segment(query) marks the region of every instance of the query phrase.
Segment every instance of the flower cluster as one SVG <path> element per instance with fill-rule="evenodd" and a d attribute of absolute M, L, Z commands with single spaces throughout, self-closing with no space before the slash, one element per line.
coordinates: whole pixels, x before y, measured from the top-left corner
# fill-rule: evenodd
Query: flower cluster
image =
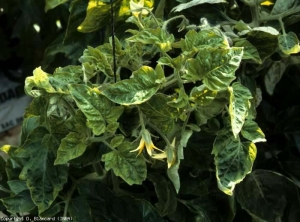
<path fill-rule="evenodd" d="M 151 137 L 151 135 L 148 130 L 145 129 L 141 131 L 141 139 L 138 147 L 130 152 L 134 152 L 138 151 L 138 155 L 140 155 L 146 146 L 146 150 L 149 156 L 155 159 L 163 159 L 167 158 L 168 168 L 169 168 L 176 162 L 175 153 L 175 137 L 174 139 L 170 147 L 169 145 L 165 150 L 167 151 L 164 151 L 156 147 L 153 143 Z M 152 151 L 156 150 L 160 152 L 161 153 L 155 153 Z"/>

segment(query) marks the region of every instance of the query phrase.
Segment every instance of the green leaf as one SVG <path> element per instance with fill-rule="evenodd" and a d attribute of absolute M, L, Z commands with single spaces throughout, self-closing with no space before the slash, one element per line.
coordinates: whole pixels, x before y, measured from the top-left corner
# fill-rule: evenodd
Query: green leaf
<path fill-rule="evenodd" d="M 84 137 L 80 134 L 76 132 L 70 132 L 61 142 L 61 143 L 57 151 L 57 156 L 55 160 L 54 165 L 66 164 L 68 161 L 76 158 L 80 156 L 85 152 L 87 145 L 87 144 Z"/>
<path fill-rule="evenodd" d="M 265 33 L 273 35 L 278 36 L 279 34 L 278 30 L 277 30 L 274 28 L 270 26 L 262 26 L 260 27 L 256 27 L 251 30 L 250 33 L 253 34 L 252 30 L 253 31 L 258 31 L 265 32 Z"/>
<path fill-rule="evenodd" d="M 194 30 L 189 30 L 185 36 L 185 39 L 182 39 L 179 43 L 182 50 L 185 54 L 188 51 L 192 51 L 196 52 L 200 50 L 201 48 L 206 47 L 220 47 L 225 48 L 229 47 L 229 44 L 226 37 L 224 35 L 219 29 L 215 28 L 211 28 L 211 29 L 204 30 L 197 32 Z"/>
<path fill-rule="evenodd" d="M 115 150 L 102 156 L 102 159 L 105 163 L 105 168 L 107 171 L 111 169 L 114 171 L 115 175 L 120 176 L 124 181 L 130 185 L 135 184 L 141 184 L 145 180 L 147 172 L 146 164 L 144 159 L 142 155 L 136 156 L 137 154 L 129 152 L 136 148 L 134 144 L 127 142 L 123 142 L 122 146 L 119 146 L 118 150 Z"/>
<path fill-rule="evenodd" d="M 157 6 L 154 14 L 156 17 L 157 18 L 163 19 L 164 17 L 164 12 L 166 5 L 166 0 L 163 0 L 159 1 L 159 2 Z"/>
<path fill-rule="evenodd" d="M 6 184 L 8 184 L 10 189 L 14 194 L 18 194 L 25 190 L 28 190 L 28 188 L 26 184 L 26 181 L 22 180 L 10 180 L 6 182 L 8 183 Z"/>
<path fill-rule="evenodd" d="M 256 48 L 248 41 L 244 39 L 240 39 L 233 45 L 236 47 L 242 47 L 244 48 L 243 52 L 244 51 L 242 59 L 251 60 L 259 64 L 262 64 L 262 61 Z"/>
<path fill-rule="evenodd" d="M 149 202 L 143 199 L 138 199 L 136 200 L 135 201 L 136 205 L 140 212 L 139 212 L 142 216 L 143 220 L 141 221 L 146 222 L 162 222 L 164 221 L 160 216 L 158 213 Z"/>
<path fill-rule="evenodd" d="M 86 199 L 82 196 L 78 196 L 77 198 L 71 199 L 70 204 L 68 209 L 73 221 L 78 222 L 88 222 L 93 221 L 93 220 L 90 207 Z"/>
<path fill-rule="evenodd" d="M 40 117 L 36 116 L 30 116 L 32 117 L 28 117 L 23 120 L 22 125 L 21 143 L 22 144 L 26 141 L 27 137 L 31 131 L 38 127 L 39 125 Z M 32 107 L 30 106 L 34 103 L 32 102 L 27 108 Z M 28 111 L 27 114 L 25 115 L 28 115 Z M 32 100 L 35 101 L 35 100 L 36 99 Z"/>
<path fill-rule="evenodd" d="M 176 94 L 173 95 L 168 98 L 169 100 L 168 105 L 174 108 L 178 108 L 177 109 L 188 107 L 187 106 L 189 103 L 189 98 L 187 94 L 186 95 L 185 90 L 181 89 L 180 88 L 178 95 Z"/>
<path fill-rule="evenodd" d="M 184 64 L 187 58 L 187 56 L 185 56 L 182 54 L 179 55 L 179 56 L 175 58 L 167 57 L 160 57 L 158 61 L 157 62 L 162 65 L 166 65 L 170 67 L 174 68 L 178 70 L 180 70 L 180 69 L 182 65 L 183 64 Z"/>
<path fill-rule="evenodd" d="M 293 7 L 296 0 L 276 0 L 271 12 L 272 15 L 279 14 L 285 12 L 289 10 Z"/>
<path fill-rule="evenodd" d="M 23 168 L 20 175 L 20 180 L 26 180 L 27 186 L 29 188 L 33 202 L 37 205 L 40 213 L 44 211 L 49 208 L 58 195 L 58 193 L 62 190 L 63 186 L 67 181 L 67 176 L 68 174 L 66 166 L 54 166 L 55 154 L 53 151 L 59 146 L 55 138 L 50 136 L 45 128 L 39 127 L 33 130 L 28 136 L 26 142 L 16 151 L 18 156 L 28 156 L 31 158 L 29 160 Z"/>
<path fill-rule="evenodd" d="M 87 86 L 83 85 L 72 84 L 68 87 L 70 87 L 70 92 L 78 107 L 83 112 L 87 119 L 87 126 L 92 129 L 95 135 L 99 135 L 105 132 L 106 126 L 106 122 L 110 123 L 112 122 L 116 122 L 118 118 L 119 118 L 123 111 L 123 107 L 116 107 L 112 102 L 102 95 L 101 95 L 99 90 L 96 88 L 91 88 Z"/>
<path fill-rule="evenodd" d="M 8 197 L 12 195 L 11 189 L 8 183 L 8 180 L 10 180 L 12 176 L 9 171 L 11 170 L 13 173 L 18 174 L 14 176 L 17 177 L 18 177 L 19 169 L 17 169 L 15 170 L 11 163 L 12 163 L 11 158 L 7 159 L 9 160 L 5 160 L 6 159 L 6 155 L 4 160 L 4 155 L 3 156 L 2 150 L 6 150 L 6 154 L 9 151 L 5 148 L 9 145 L 3 145 L 5 146 L 0 146 L 0 211 L 1 211 L 5 209 L 5 207 L 1 201 L 2 198 Z M 25 187 L 26 187 L 24 190 L 28 189 L 27 188 L 25 183 Z M 20 168 L 19 165 L 18 168 Z"/>
<path fill-rule="evenodd" d="M 187 146 L 188 141 L 191 136 L 193 132 L 192 130 L 184 130 L 181 135 L 181 138 L 179 143 L 176 147 L 175 145 L 175 154 L 177 158 L 175 162 L 171 167 L 167 169 L 167 174 L 169 178 L 172 182 L 174 186 L 177 193 L 179 192 L 180 188 L 180 179 L 178 171 L 179 169 L 180 161 L 185 158 L 184 157 L 183 149 Z"/>
<path fill-rule="evenodd" d="M 235 78 L 235 72 L 238 68 L 240 64 L 242 58 L 243 52 L 243 48 L 213 48 L 207 47 L 200 50 L 196 58 L 187 60 L 187 73 L 183 75 L 183 78 L 190 80 L 194 82 L 203 79 L 203 83 L 211 90 L 221 90 L 226 88 Z"/>
<path fill-rule="evenodd" d="M 250 30 L 252 29 L 248 26 L 250 25 L 248 25 L 241 20 L 239 20 L 234 26 L 234 28 L 240 32 L 244 31 L 245 30 Z"/>
<path fill-rule="evenodd" d="M 252 97 L 252 95 L 250 91 L 245 87 L 239 83 L 235 82 L 228 89 L 230 93 L 229 110 L 230 119 L 231 123 L 231 127 L 233 135 L 236 137 L 241 130 L 248 114 L 248 111 L 250 107 L 250 101 L 249 101 Z"/>
<path fill-rule="evenodd" d="M 159 213 L 162 217 L 172 213 L 175 212 L 177 205 L 176 193 L 170 182 L 166 180 L 166 178 L 161 175 L 157 173 L 150 173 L 147 178 L 153 183 L 157 195 L 158 201 L 155 205 Z"/>
<path fill-rule="evenodd" d="M 2 181 L 0 184 L 1 184 L 8 188 L 8 181 L 13 180 L 19 180 L 19 175 L 21 171 L 23 166 L 28 162 L 28 159 L 26 158 L 18 158 L 15 153 L 15 151 L 19 148 L 17 147 L 12 146 L 8 145 L 7 145 L 0 147 L 0 151 L 2 151 L 6 153 L 9 157 L 6 161 L 5 163 L 4 158 L 0 163 L 2 162 Z M 1 161 L 1 157 L 0 159 Z"/>
<path fill-rule="evenodd" d="M 180 160 L 177 154 L 177 159 L 175 163 L 171 167 L 167 169 L 167 173 L 168 177 L 172 182 L 174 186 L 177 193 L 179 192 L 180 188 L 180 179 L 178 171 L 179 170 Z"/>
<path fill-rule="evenodd" d="M 77 28 L 81 23 L 84 19 L 86 15 L 86 10 L 88 5 L 88 1 L 77 0 L 73 0 L 70 4 L 69 9 L 70 15 L 69 13 L 68 22 L 66 29 L 65 35 L 63 40 L 63 44 L 72 44 L 72 45 L 79 40 L 83 39 L 87 35 L 79 32 L 78 33 Z"/>
<path fill-rule="evenodd" d="M 221 3 L 227 3 L 227 1 L 225 0 L 192 0 L 192 1 L 185 3 L 180 4 L 172 9 L 172 11 L 179 12 L 181 11 L 195 6 L 198 5 L 206 3 L 212 4 Z"/>
<path fill-rule="evenodd" d="M 46 217 L 53 217 L 59 213 L 60 211 L 61 213 L 62 208 L 60 204 L 61 203 L 54 203 L 49 207 L 51 208 L 49 208 L 40 214 L 38 215 L 43 218 Z"/>
<path fill-rule="evenodd" d="M 285 61 L 274 61 L 269 68 L 265 76 L 264 77 L 264 82 L 266 90 L 269 95 L 273 95 L 273 93 L 277 84 L 278 84 L 281 79 L 283 75 L 286 70 L 287 66 L 284 62 Z"/>
<path fill-rule="evenodd" d="M 221 221 L 223 220 L 222 216 L 222 211 L 219 209 L 215 207 L 215 201 L 213 201 L 212 197 L 211 197 L 207 195 L 199 198 L 188 200 L 184 200 L 183 203 L 188 209 L 189 210 L 189 214 L 193 214 L 194 216 L 194 220 L 192 221 Z M 226 209 L 226 205 L 224 206 L 223 204 L 222 209 L 222 210 Z"/>
<path fill-rule="evenodd" d="M 86 12 L 86 16 L 84 20 L 77 29 L 80 32 L 86 33 L 93 32 L 104 27 L 108 24 L 110 17 L 110 9 L 111 5 L 102 2 L 97 0 L 89 0 L 88 6 Z M 118 9 L 121 3 L 121 0 L 115 0 L 113 3 L 113 7 L 115 10 Z"/>
<path fill-rule="evenodd" d="M 248 175 L 243 182 L 236 187 L 235 194 L 236 199 L 240 203 L 241 207 L 245 210 L 257 221 L 297 221 L 299 218 L 299 211 L 300 205 L 299 194 L 299 190 L 295 184 L 288 178 L 278 173 L 266 170 L 256 170 Z"/>
<path fill-rule="evenodd" d="M 279 35 L 278 38 L 279 47 L 282 52 L 287 55 L 294 54 L 300 52 L 300 49 L 299 40 L 297 36 L 294 32 L 290 32 L 286 34 Z"/>
<path fill-rule="evenodd" d="M 122 144 L 123 140 L 124 140 L 124 136 L 122 135 L 115 135 L 115 136 L 110 142 L 110 146 L 114 148 L 115 148 Z"/>
<path fill-rule="evenodd" d="M 82 78 L 83 72 L 81 67 L 79 66 L 74 66 L 70 65 L 65 67 L 60 67 L 56 69 L 55 70 L 53 75 L 49 76 L 49 81 L 54 89 L 59 93 L 68 94 L 69 94 L 69 91 L 68 84 L 79 83 L 83 83 Z"/>
<path fill-rule="evenodd" d="M 300 21 L 300 17 L 299 13 L 295 13 L 292 15 L 284 18 L 284 25 L 287 26 L 294 24 Z"/>
<path fill-rule="evenodd" d="M 192 123 L 190 124 L 185 125 L 192 130 L 196 132 L 200 132 L 201 130 L 201 128 L 197 125 Z"/>
<path fill-rule="evenodd" d="M 181 135 L 181 137 L 178 147 L 178 152 L 177 154 L 180 159 L 184 159 L 184 153 L 183 148 L 187 146 L 188 142 L 190 137 L 192 136 L 193 132 L 192 130 L 184 130 Z"/>
<path fill-rule="evenodd" d="M 129 42 L 139 42 L 145 44 L 154 44 L 158 46 L 162 52 L 167 52 L 171 50 L 172 49 L 172 45 L 171 45 L 174 41 L 175 39 L 173 35 L 168 33 L 167 31 L 161 28 L 152 29 L 148 28 L 144 28 L 146 29 L 141 30 L 131 37 L 126 39 Z M 130 29 L 129 32 L 131 32 Z"/>
<path fill-rule="evenodd" d="M 258 28 L 253 28 L 251 31 L 247 32 L 247 38 L 246 38 L 257 50 L 259 54 L 262 61 L 264 61 L 276 51 L 278 47 L 278 37 L 279 33 L 276 29 L 269 27 L 256 27 Z"/>
<path fill-rule="evenodd" d="M 68 1 L 69 0 L 46 0 L 45 12 L 47 12 L 47 11 L 56 7 Z"/>
<path fill-rule="evenodd" d="M 202 85 L 198 87 L 194 87 L 191 91 L 190 96 L 190 100 L 196 103 L 197 105 L 202 106 L 206 106 L 212 103 L 215 98 L 217 95 L 218 91 L 213 91 L 208 89 L 205 85 Z"/>
<path fill-rule="evenodd" d="M 140 104 L 148 100 L 158 91 L 160 87 L 160 83 L 164 78 L 163 74 L 158 73 L 152 68 L 148 66 L 144 66 L 132 73 L 133 77 L 132 78 L 120 81 L 114 84 L 109 85 L 105 85 L 100 88 L 101 93 L 106 96 L 109 100 L 122 105 L 127 105 Z"/>
<path fill-rule="evenodd" d="M 299 65 L 300 63 L 300 56 L 289 56 L 289 61 L 287 62 L 291 65 Z"/>
<path fill-rule="evenodd" d="M 100 146 L 94 145 L 95 146 L 91 145 L 90 147 L 87 147 L 86 151 L 80 156 L 77 158 L 70 161 L 70 163 L 75 165 L 77 166 L 84 167 L 97 163 L 99 163 L 103 154 L 108 152 L 110 151 L 105 145 L 101 144 Z"/>
<path fill-rule="evenodd" d="M 30 192 L 27 190 L 16 195 L 9 197 L 0 199 L 6 208 L 6 210 L 14 214 L 22 212 L 29 212 L 35 208 L 36 208 L 36 206 L 33 202 L 31 198 Z"/>
<path fill-rule="evenodd" d="M 245 178 L 246 174 L 250 173 L 252 169 L 253 163 L 256 157 L 256 147 L 254 143 L 246 142 L 241 142 L 239 138 L 240 137 L 234 138 L 232 134 L 228 129 L 224 129 L 224 131 L 219 133 L 216 138 L 214 143 L 212 153 L 216 156 L 214 157 L 216 168 L 216 175 L 218 182 L 219 189 L 225 193 L 225 194 L 232 195 L 236 184 L 241 182 Z"/>
<path fill-rule="evenodd" d="M 112 122 L 114 123 L 109 123 L 106 128 L 106 133 L 110 134 L 114 134 L 115 132 L 119 127 L 119 123 L 117 122 Z"/>
<path fill-rule="evenodd" d="M 139 106 L 143 112 L 149 120 L 151 122 L 164 133 L 166 134 L 173 131 L 175 126 L 175 122 L 176 120 L 179 116 L 178 110 L 168 105 L 169 100 L 168 99 L 166 95 L 160 93 L 156 93 L 151 99 L 144 103 Z"/>
<path fill-rule="evenodd" d="M 88 48 L 84 50 L 83 55 L 80 57 L 79 61 L 84 64 L 82 64 L 84 72 L 84 74 L 88 80 L 94 76 L 97 72 L 94 69 L 103 73 L 107 76 L 113 77 L 113 72 L 112 68 L 110 64 L 110 61 L 107 56 L 105 52 L 101 52 L 100 48 L 93 48 L 89 46 L 88 47 Z"/>
<path fill-rule="evenodd" d="M 91 214 L 93 215 L 93 219 L 99 221 L 125 221 L 158 222 L 163 222 L 163 219 L 159 215 L 155 209 L 151 205 L 151 204 L 144 200 L 137 200 L 136 198 L 132 198 L 130 195 L 122 196 L 117 196 L 109 189 L 102 183 L 82 181 L 78 185 L 80 195 L 86 197 L 91 209 Z"/>
<path fill-rule="evenodd" d="M 221 113 L 224 109 L 226 104 L 227 104 L 227 101 L 219 99 L 215 99 L 209 105 L 205 106 L 198 106 L 197 104 L 195 111 L 195 116 L 197 123 L 197 125 L 202 126 L 200 125 L 206 124 L 208 120 L 216 116 Z"/>
<path fill-rule="evenodd" d="M 264 142 L 266 141 L 265 136 L 261 129 L 259 128 L 257 123 L 252 120 L 246 120 L 241 131 L 241 133 L 243 136 L 245 138 L 249 140 L 254 143 L 259 142 Z"/>

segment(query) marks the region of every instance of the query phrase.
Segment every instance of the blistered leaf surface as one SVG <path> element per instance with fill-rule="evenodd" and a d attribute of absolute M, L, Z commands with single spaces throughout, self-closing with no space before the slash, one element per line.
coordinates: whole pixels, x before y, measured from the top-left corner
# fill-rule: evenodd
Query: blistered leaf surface
<path fill-rule="evenodd" d="M 103 155 L 102 159 L 105 163 L 105 169 L 108 170 L 112 169 L 114 171 L 115 175 L 119 176 L 130 185 L 135 184 L 141 184 L 145 180 L 147 171 L 146 168 L 146 164 L 144 159 L 142 155 L 136 156 L 136 154 L 131 152 L 130 151 L 136 148 L 134 144 L 128 142 L 124 142 L 123 144 L 119 146 L 118 150 L 111 151 L 110 153 Z"/>
<path fill-rule="evenodd" d="M 177 109 L 172 107 L 168 105 L 169 100 L 168 99 L 165 95 L 161 94 L 155 94 L 151 99 L 144 103 L 140 105 L 140 107 L 143 112 L 146 116 L 156 127 L 160 129 L 165 133 L 172 132 L 175 126 L 176 118 L 178 118 L 179 114 Z"/>
<path fill-rule="evenodd" d="M 265 136 L 261 129 L 259 127 L 257 123 L 252 120 L 246 120 L 241 131 L 241 133 L 243 136 L 245 138 L 254 143 L 259 142 L 264 142 L 266 141 Z"/>
<path fill-rule="evenodd" d="M 280 48 L 283 53 L 288 55 L 292 54 L 296 54 L 296 53 L 300 52 L 300 49 L 299 40 L 297 36 L 294 32 L 290 32 L 286 34 L 285 33 L 279 36 L 278 37 L 279 48 Z"/>
<path fill-rule="evenodd" d="M 108 99 L 116 103 L 124 105 L 140 104 L 146 101 L 152 97 L 158 90 L 160 86 L 159 80 L 165 79 L 162 74 L 158 73 L 152 68 L 148 66 L 144 66 L 132 73 L 132 78 L 120 81 L 114 84 L 100 88 L 101 94 L 105 95 Z"/>
<path fill-rule="evenodd" d="M 249 101 L 252 97 L 251 93 L 247 88 L 240 84 L 240 83 L 237 82 L 232 85 L 232 87 L 229 87 L 230 96 L 229 111 L 231 123 L 232 131 L 234 135 L 235 136 L 239 135 L 238 134 L 241 130 L 248 114 L 248 111 L 250 107 L 250 103 Z"/>
<path fill-rule="evenodd" d="M 22 147 L 17 150 L 19 156 L 28 156 L 30 159 L 23 168 L 20 175 L 20 179 L 25 180 L 28 187 L 30 191 L 33 202 L 37 205 L 40 213 L 48 209 L 57 196 L 60 190 L 62 190 L 63 186 L 67 181 L 67 167 L 64 165 L 58 166 L 54 166 L 53 164 L 55 157 L 54 151 L 57 145 L 57 141 L 50 135 L 46 129 L 42 127 L 38 127 L 31 132 L 27 139 L 25 143 Z"/>
<path fill-rule="evenodd" d="M 189 59 L 186 64 L 187 68 L 187 73 L 183 75 L 183 78 L 193 81 L 203 80 L 203 83 L 211 90 L 221 90 L 227 87 L 235 78 L 235 72 L 239 66 L 242 58 L 243 52 L 243 48 L 227 48 L 229 49 L 221 48 L 215 48 L 207 47 L 199 50 L 196 59 Z"/>
<path fill-rule="evenodd" d="M 256 157 L 256 147 L 254 143 L 248 142 L 243 142 L 238 138 L 236 138 L 227 130 L 217 136 L 214 143 L 212 153 L 216 156 L 214 157 L 216 168 L 216 174 L 218 182 L 219 189 L 225 193 L 232 196 L 235 185 L 243 180 L 247 174 L 251 172 L 254 161 Z"/>

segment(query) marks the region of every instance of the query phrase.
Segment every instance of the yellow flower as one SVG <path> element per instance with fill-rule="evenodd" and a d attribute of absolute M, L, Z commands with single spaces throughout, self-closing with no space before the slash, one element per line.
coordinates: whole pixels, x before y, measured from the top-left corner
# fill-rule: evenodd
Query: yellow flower
<path fill-rule="evenodd" d="M 130 9 L 132 10 L 132 14 L 137 17 L 141 12 L 143 16 L 144 15 L 147 15 L 149 12 L 146 10 L 141 8 L 145 7 L 144 6 L 144 0 L 141 0 L 137 3 L 132 0 L 130 0 Z M 149 9 L 152 10 L 152 8 Z"/>
<path fill-rule="evenodd" d="M 150 157 L 151 156 L 153 155 L 152 151 L 155 149 L 160 151 L 163 152 L 165 152 L 156 147 L 153 143 L 151 139 L 151 136 L 148 130 L 142 130 L 141 134 L 142 136 L 139 146 L 135 149 L 129 152 L 134 152 L 138 151 L 138 155 L 143 151 L 146 146 L 146 150 Z"/>
<path fill-rule="evenodd" d="M 168 168 L 169 168 L 173 165 L 174 165 L 176 161 L 175 144 L 175 139 L 177 138 L 174 138 L 172 142 L 171 146 L 169 146 L 164 150 L 167 150 L 162 152 L 164 153 L 157 154 L 153 154 L 152 158 L 157 159 L 162 159 L 167 158 L 167 160 Z"/>

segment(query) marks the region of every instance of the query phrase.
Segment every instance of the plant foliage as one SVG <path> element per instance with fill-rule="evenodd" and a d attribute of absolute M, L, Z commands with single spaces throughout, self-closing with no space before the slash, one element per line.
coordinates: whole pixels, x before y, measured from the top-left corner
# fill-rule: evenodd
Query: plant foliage
<path fill-rule="evenodd" d="M 70 9 L 65 30 L 46 48 L 43 64 L 25 79 L 25 93 L 33 98 L 24 115 L 20 147 L 6 145 L 0 148 L 10 156 L 7 162 L 0 158 L 0 209 L 15 217 L 27 211 L 30 216 L 53 217 L 57 220 L 92 221 L 241 221 L 240 217 L 244 215 L 243 221 L 294 221 L 300 218 L 299 172 L 290 172 L 294 165 L 299 168 L 299 160 L 278 162 L 284 168 L 279 172 L 272 168 L 262 167 L 260 155 L 266 141 L 264 131 L 272 135 L 267 125 L 273 123 L 277 134 L 287 133 L 290 138 L 299 141 L 299 127 L 291 124 L 300 106 L 286 107 L 279 116 L 274 116 L 274 110 L 269 103 L 262 101 L 260 92 L 266 92 L 265 96 L 273 96 L 280 79 L 288 68 L 300 63 L 298 53 L 300 48 L 297 34 L 287 29 L 299 21 L 300 6 L 297 1 L 278 0 L 269 5 L 264 1 L 224 1 L 195 0 L 191 1 L 115 0 L 111 6 L 110 1 L 90 0 L 46 0 L 44 9 L 46 13 L 56 10 Z M 110 8 L 113 7 L 115 18 L 115 36 L 110 36 Z M 68 65 L 54 63 L 60 52 L 69 58 Z"/>

